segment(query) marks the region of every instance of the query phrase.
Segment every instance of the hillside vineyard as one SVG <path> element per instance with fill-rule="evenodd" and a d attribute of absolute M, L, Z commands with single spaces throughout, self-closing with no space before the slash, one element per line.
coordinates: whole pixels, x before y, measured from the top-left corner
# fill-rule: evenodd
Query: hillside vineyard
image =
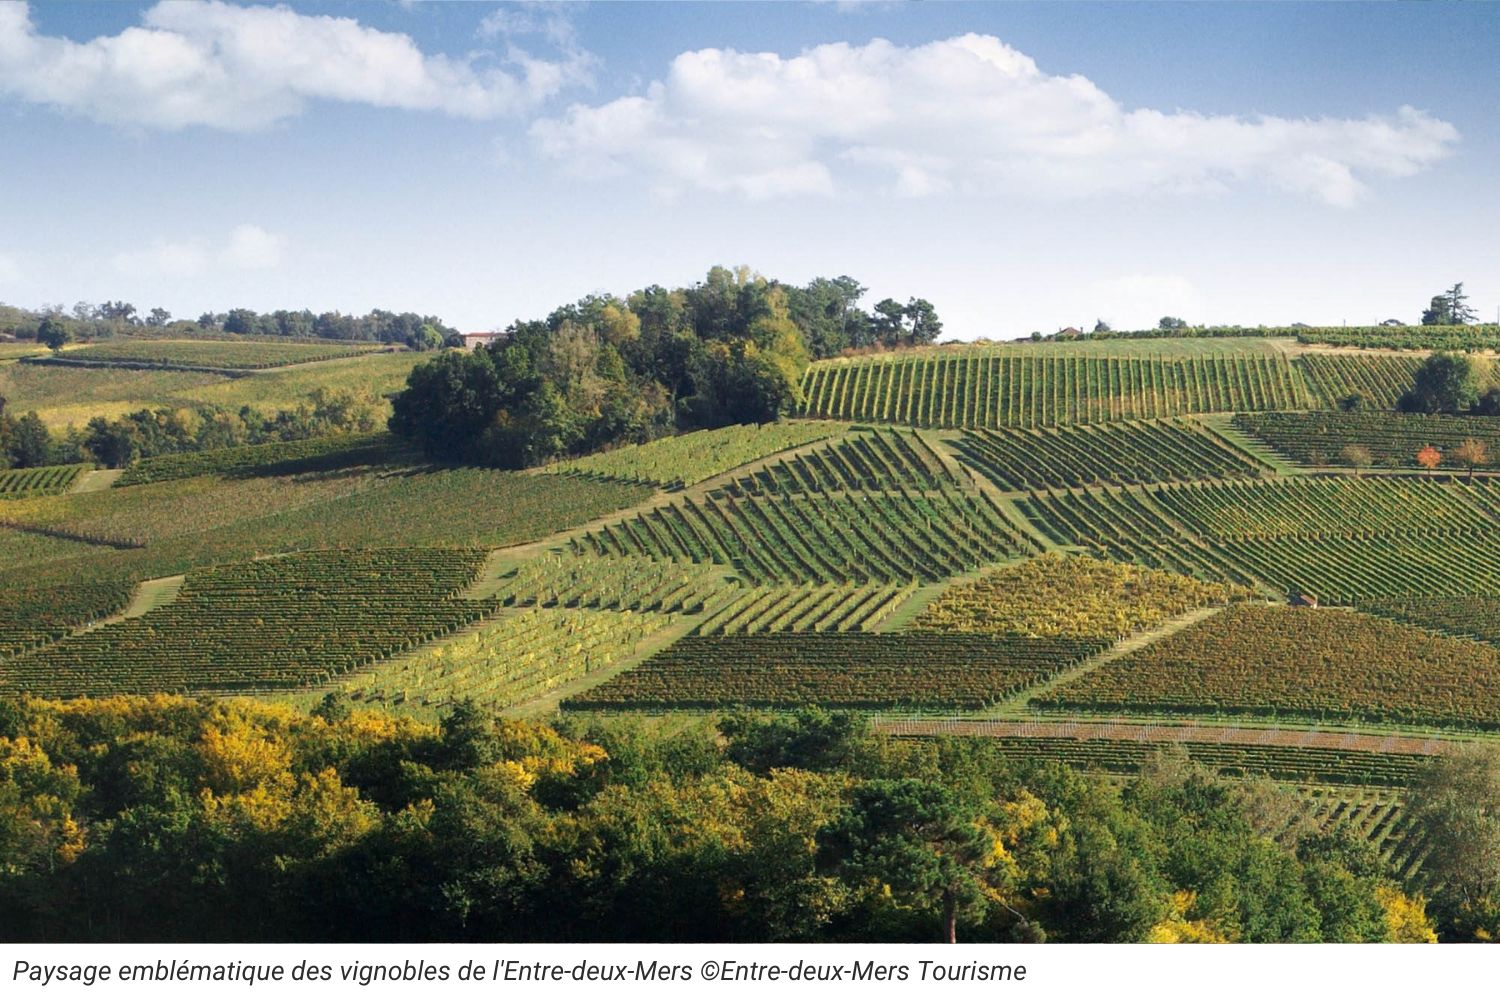
<path fill-rule="evenodd" d="M 1500 731 L 1500 423 L 1489 415 L 1396 413 L 1425 358 L 1420 349 L 1384 350 L 1372 329 L 1355 338 L 1236 337 L 913 349 L 822 360 L 806 368 L 793 416 L 660 438 L 511 472 L 428 460 L 410 442 L 378 430 L 158 455 L 114 471 L 73 464 L 0 470 L 0 696 L 237 695 L 308 709 L 333 696 L 431 723 L 465 702 L 515 718 L 628 716 L 671 721 L 745 709 L 857 709 L 872 729 L 911 740 L 953 734 L 987 739 L 1008 758 L 1130 775 L 1168 749 L 1238 782 L 1262 777 L 1295 789 L 1305 823 L 1353 831 L 1405 877 L 1419 878 L 1425 851 L 1403 809 L 1425 762 Z M 48 387 L 56 414 L 107 400 L 97 367 L 121 366 L 131 392 L 196 393 L 348 381 L 366 364 L 378 382 L 412 363 L 358 348 L 173 342 L 78 349 L 70 367 L 15 361 L 10 384 Z"/>

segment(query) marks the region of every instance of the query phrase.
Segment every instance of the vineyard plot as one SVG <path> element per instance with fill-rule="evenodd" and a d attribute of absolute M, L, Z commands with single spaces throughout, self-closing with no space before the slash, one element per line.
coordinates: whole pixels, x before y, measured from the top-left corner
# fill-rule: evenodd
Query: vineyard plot
<path fill-rule="evenodd" d="M 727 635 L 772 632 L 836 632 L 871 631 L 892 613 L 914 590 L 914 586 L 857 586 L 833 584 L 807 587 L 769 587 L 739 588 L 723 606 L 694 630 L 697 635 Z"/>
<path fill-rule="evenodd" d="M 772 633 L 752 635 L 685 638 L 633 669 L 563 704 L 565 708 L 713 708 L 739 705 L 771 707 L 811 704 L 846 707 L 979 708 L 1011 695 L 1105 648 L 1104 642 L 1068 639 L 1006 639 L 960 634 Z"/>
<path fill-rule="evenodd" d="M 414 549 L 326 550 L 219 567 L 190 575 L 176 601 L 139 617 L 104 626 L 0 663 L 0 689 L 20 689 L 42 697 L 128 693 L 254 690 L 320 684 L 473 623 L 493 611 L 493 604 L 458 598 L 484 564 L 483 550 Z"/>
<path fill-rule="evenodd" d="M 1086 548 L 1096 555 L 1216 580 L 1261 587 L 1275 593 L 1313 593 L 1325 603 L 1351 603 L 1375 597 L 1411 594 L 1446 595 L 1500 593 L 1500 527 L 1492 510 L 1496 492 L 1491 488 L 1408 480 L 1298 479 L 1246 484 L 1176 485 L 1147 490 L 1083 490 L 1034 492 L 1017 505 L 1052 541 Z"/>
<path fill-rule="evenodd" d="M 1235 415 L 1234 426 L 1262 440 L 1279 453 L 1295 461 L 1316 466 L 1348 465 L 1342 451 L 1351 444 L 1367 448 L 1376 467 L 1417 468 L 1416 454 L 1431 445 L 1445 456 L 1470 438 L 1484 443 L 1490 454 L 1500 460 L 1500 418 L 1371 412 L 1277 412 Z M 1450 457 L 1441 466 L 1450 472 L 1464 473 L 1465 467 Z"/>
<path fill-rule="evenodd" d="M 1339 401 L 1356 394 L 1363 397 L 1366 406 L 1378 409 L 1393 410 L 1401 396 L 1412 388 L 1416 371 L 1423 359 L 1409 355 L 1376 355 L 1312 353 L 1297 357 L 1296 364 L 1303 374 L 1312 393 L 1323 406 L 1335 410 Z M 1274 407 L 1266 409 L 1295 409 L 1299 407 Z"/>
<path fill-rule="evenodd" d="M 967 351 L 892 355 L 874 358 L 818 362 L 807 369 L 802 384 L 804 415 L 931 427 L 1041 427 L 1067 424 L 1150 419 L 1196 413 L 1299 408 L 1306 402 L 1302 386 L 1285 355 L 1238 355 L 1179 357 L 1106 357 L 1087 355 L 1052 355 L 996 349 L 975 349 Z"/>
<path fill-rule="evenodd" d="M 533 609 L 503 615 L 472 630 L 381 664 L 351 678 L 344 688 L 359 701 L 385 706 L 402 705 L 438 711 L 464 698 L 497 710 L 522 704 L 608 668 L 634 653 L 675 621 L 675 616 L 646 613 Z"/>
<path fill-rule="evenodd" d="M 1032 547 L 985 495 L 947 489 L 925 493 L 911 491 L 827 493 L 786 497 L 745 496 L 684 500 L 600 529 L 572 543 L 575 552 L 718 563 L 733 567 L 751 584 L 903 583 L 915 580 L 930 582 L 1029 552 Z"/>
<path fill-rule="evenodd" d="M 0 501 L 61 494 L 66 492 L 81 473 L 88 469 L 87 465 L 77 465 L 51 466 L 0 470 Z M 4 508 L 0 508 L 1 516 Z"/>
<path fill-rule="evenodd" d="M 1257 476 L 1269 469 L 1196 423 L 1176 421 L 1107 424 L 1035 429 L 966 430 L 955 446 L 961 461 L 1005 490 L 1107 484 L 1143 484 L 1169 481 Z"/>
<path fill-rule="evenodd" d="M 1484 644 L 1445 637 L 1346 610 L 1248 604 L 1235 607 L 1077 678 L 1037 701 L 1046 708 L 1267 716 L 1438 726 L 1492 727 L 1500 725 L 1500 690 L 1491 682 L 1500 668 L 1500 650 Z"/>
<path fill-rule="evenodd" d="M 590 476 L 663 487 L 686 487 L 776 453 L 843 434 L 849 427 L 845 424 L 823 421 L 786 421 L 763 425 L 736 425 L 657 439 L 643 444 L 627 446 L 549 465 L 542 472 Z"/>
<path fill-rule="evenodd" d="M 947 465 L 922 436 L 914 431 L 876 429 L 853 432 L 837 441 L 793 457 L 773 460 L 756 472 L 735 479 L 723 492 L 742 496 L 859 490 L 872 491 L 899 489 L 933 490 L 956 484 Z"/>

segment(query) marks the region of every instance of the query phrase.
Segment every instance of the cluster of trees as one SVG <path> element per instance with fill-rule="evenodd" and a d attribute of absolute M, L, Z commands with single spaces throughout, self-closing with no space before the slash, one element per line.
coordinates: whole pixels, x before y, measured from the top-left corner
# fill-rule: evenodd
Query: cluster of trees
<path fill-rule="evenodd" d="M 370 432 L 379 427 L 381 402 L 367 392 L 319 388 L 294 409 L 265 414 L 249 406 L 233 411 L 214 406 L 144 409 L 112 419 L 94 416 L 82 430 L 71 428 L 64 434 L 54 435 L 34 411 L 18 418 L 7 415 L 5 400 L 0 396 L 0 469 L 89 462 L 120 469 L 141 458 L 279 441 L 292 441 L 340 433 Z"/>
<path fill-rule="evenodd" d="M 1428 308 L 1423 311 L 1420 323 L 1425 326 L 1447 326 L 1472 324 L 1478 322 L 1478 315 L 1468 304 L 1468 297 L 1463 290 L 1463 282 L 1458 282 L 1449 289 L 1432 297 Z"/>
<path fill-rule="evenodd" d="M 1012 763 L 985 740 L 908 741 L 870 736 L 856 718 L 808 710 L 794 716 L 737 716 L 668 735 L 630 722 L 569 719 L 554 726 L 499 719 L 461 703 L 437 726 L 357 710 L 333 694 L 310 716 L 283 705 L 158 697 L 69 703 L 0 701 L 0 934 L 6 940 L 277 940 L 1014 941 L 1433 941 L 1424 901 L 1395 885 L 1370 845 L 1349 832 L 1316 833 L 1296 822 L 1300 802 L 1271 784 L 1222 781 L 1179 758 L 1165 758 L 1122 787 L 1056 766 Z M 1490 762 L 1414 799 L 1419 821 L 1439 839 L 1430 860 L 1444 932 L 1471 937 L 1496 930 L 1496 852 L 1476 869 L 1472 852 L 1496 841 L 1494 766 Z"/>
<path fill-rule="evenodd" d="M 1451 352 L 1435 352 L 1422 362 L 1416 373 L 1412 389 L 1401 396 L 1397 408 L 1404 412 L 1436 414 L 1467 414 L 1500 417 L 1500 387 L 1491 363 L 1486 356 Z M 1340 405 L 1347 410 L 1360 408 L 1362 400 L 1351 397 Z"/>
<path fill-rule="evenodd" d="M 243 308 L 230 309 L 227 313 L 205 313 L 196 320 L 174 320 L 170 311 L 157 306 L 144 313 L 128 302 L 115 301 L 96 304 L 81 301 L 69 309 L 53 304 L 34 311 L 0 304 L 0 333 L 35 341 L 55 350 L 70 342 L 103 340 L 130 335 L 195 337 L 229 335 L 370 342 L 401 344 L 416 350 L 428 350 L 459 342 L 459 332 L 437 317 L 375 309 L 362 317 L 334 312 L 316 314 L 309 310 L 280 310 L 265 313 Z"/>
<path fill-rule="evenodd" d="M 775 420 L 798 405 L 801 374 L 810 360 L 853 349 L 884 348 L 929 343 L 942 331 L 932 303 L 913 298 L 904 306 L 887 298 L 867 314 L 857 305 L 866 290 L 851 278 L 817 279 L 802 288 L 771 281 L 749 270 L 714 267 L 700 284 L 671 290 L 655 284 L 625 297 L 594 295 L 558 309 L 542 320 L 512 323 L 502 340 L 469 354 L 448 353 L 412 370 L 406 389 L 395 399 L 390 430 L 416 441 L 433 457 L 519 468 L 619 444 L 641 442 L 679 430 Z"/>

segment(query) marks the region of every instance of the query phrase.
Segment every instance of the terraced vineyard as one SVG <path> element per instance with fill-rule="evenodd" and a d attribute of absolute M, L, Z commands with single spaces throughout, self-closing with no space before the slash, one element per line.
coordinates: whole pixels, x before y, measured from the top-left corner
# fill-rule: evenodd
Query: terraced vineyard
<path fill-rule="evenodd" d="M 641 557 L 591 558 L 560 554 L 547 554 L 525 562 L 502 580 L 496 594 L 503 604 L 552 608 L 582 608 L 701 614 L 710 603 L 724 598 L 728 584 L 724 567 Z"/>
<path fill-rule="evenodd" d="M 699 635 L 729 635 L 771 632 L 845 632 L 873 630 L 913 593 L 914 586 L 851 586 L 837 584 L 812 587 L 766 587 L 741 589 L 694 632 Z"/>
<path fill-rule="evenodd" d="M 664 438 L 553 464 L 544 469 L 546 473 L 592 476 L 665 487 L 681 487 L 697 483 L 772 454 L 842 434 L 848 425 L 830 422 L 788 421 L 764 425 L 737 425 Z"/>
<path fill-rule="evenodd" d="M 987 573 L 976 581 L 954 585 L 921 611 L 911 627 L 918 630 L 991 634 L 999 636 L 1096 638 L 1114 640 L 1136 632 L 1149 630 L 1197 608 L 1251 598 L 1252 593 L 1241 588 L 1203 582 L 1189 577 L 1116 562 L 1051 554 Z"/>
<path fill-rule="evenodd" d="M 1269 470 L 1263 464 L 1196 423 L 1185 420 L 1070 426 L 1030 430 L 1020 429 L 966 431 L 955 446 L 961 461 L 1003 488 L 1013 490 L 1105 484 L 1143 484 L 1167 481 L 1257 476 Z"/>
<path fill-rule="evenodd" d="M 162 455 L 138 461 L 125 470 L 113 485 L 123 487 L 206 475 L 241 476 L 287 475 L 386 463 L 400 456 L 411 460 L 407 450 L 388 433 L 341 435 L 188 453 Z"/>
<path fill-rule="evenodd" d="M 1078 423 L 1150 419 L 1194 413 L 1301 408 L 1307 400 L 1301 384 L 1284 354 L 1174 357 L 1111 357 L 1043 354 L 1011 350 L 978 348 L 964 351 L 928 352 L 816 363 L 809 368 L 802 383 L 805 415 L 839 419 L 896 423 L 927 427 L 1036 427 Z"/>
<path fill-rule="evenodd" d="M 0 469 L 0 501 L 36 496 L 47 496 L 65 493 L 81 473 L 90 467 L 86 465 L 63 465 L 13 469 Z"/>
<path fill-rule="evenodd" d="M 1413 481 L 1296 479 L 1248 485 L 1232 484 L 1163 487 L 1153 491 L 1098 490 L 1034 493 L 1017 505 L 1048 537 L 1061 544 L 1082 546 L 1095 555 L 1216 580 L 1262 587 L 1272 593 L 1312 592 L 1326 603 L 1351 603 L 1376 597 L 1412 594 L 1449 595 L 1500 593 L 1500 532 L 1495 531 L 1493 489 Z"/>
<path fill-rule="evenodd" d="M 1393 410 L 1401 396 L 1411 388 L 1422 358 L 1415 355 L 1373 355 L 1338 353 L 1310 353 L 1297 357 L 1296 364 L 1306 378 L 1309 389 L 1319 403 L 1329 409 L 1335 409 L 1339 401 L 1353 394 L 1362 395 L 1367 406 L 1377 409 Z M 1299 409 L 1294 407 L 1267 407 L 1262 409 Z"/>
<path fill-rule="evenodd" d="M 388 662 L 352 678 L 344 687 L 357 700 L 387 706 L 439 710 L 465 697 L 497 710 L 521 704 L 609 667 L 633 653 L 674 621 L 673 616 L 624 612 L 531 610 L 506 615 L 447 641 Z"/>
<path fill-rule="evenodd" d="M 773 707 L 813 704 L 854 708 L 979 708 L 1026 688 L 1101 650 L 1105 643 L 1071 639 L 1001 639 L 977 635 L 810 632 L 770 632 L 753 635 L 685 638 L 635 668 L 563 703 L 569 709 L 721 708 L 737 705 Z"/>
<path fill-rule="evenodd" d="M 1428 445 L 1446 454 L 1470 438 L 1485 443 L 1490 454 L 1500 461 L 1500 418 L 1451 416 L 1360 411 L 1323 413 L 1276 412 L 1235 415 L 1234 426 L 1260 439 L 1293 461 L 1318 466 L 1347 464 L 1341 453 L 1346 446 L 1359 445 L 1369 450 L 1377 466 L 1417 468 L 1416 453 Z M 1465 469 L 1451 460 L 1444 462 L 1449 471 L 1461 472 Z"/>
<path fill-rule="evenodd" d="M 1480 643 L 1442 637 L 1349 611 L 1250 604 L 1237 606 L 1125 657 L 1108 662 L 1037 700 L 1044 707 L 1106 711 L 1244 715 L 1487 728 L 1500 727 L 1500 690 L 1492 682 L 1500 668 L 1500 650 Z"/>
<path fill-rule="evenodd" d="M 239 370 L 255 370 L 309 362 L 354 357 L 377 349 L 372 345 L 275 341 L 160 340 L 122 340 L 80 347 L 55 357 L 42 359 L 50 363 L 152 366 Z"/>
<path fill-rule="evenodd" d="M 871 429 L 852 433 L 834 442 L 793 457 L 774 460 L 752 474 L 736 479 L 724 492 L 746 496 L 791 493 L 824 493 L 832 491 L 861 490 L 871 491 L 910 488 L 921 490 L 939 489 L 954 482 L 950 468 L 926 439 L 914 431 Z"/>
<path fill-rule="evenodd" d="M 485 553 L 481 550 L 408 548 L 321 551 L 219 567 L 190 575 L 176 601 L 140 617 L 107 625 L 0 663 L 0 690 L 22 690 L 42 696 L 102 695 L 120 693 L 259 690 L 320 684 L 471 624 L 493 611 L 493 604 L 458 598 L 483 565 Z"/>
<path fill-rule="evenodd" d="M 572 543 L 574 552 L 718 563 L 733 567 L 751 584 L 904 583 L 913 580 L 929 582 L 1032 551 L 1032 544 L 1007 522 L 993 502 L 981 494 L 945 489 L 933 492 L 833 493 L 788 497 L 710 497 L 700 502 L 688 499 L 595 531 Z"/>

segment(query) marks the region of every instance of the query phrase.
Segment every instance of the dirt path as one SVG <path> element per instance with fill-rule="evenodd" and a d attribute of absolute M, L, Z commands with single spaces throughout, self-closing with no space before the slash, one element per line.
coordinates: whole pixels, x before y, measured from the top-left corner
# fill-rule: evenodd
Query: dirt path
<path fill-rule="evenodd" d="M 1255 729 L 1227 726 L 1120 723 L 1115 722 L 990 720 L 982 719 L 880 720 L 873 723 L 874 731 L 895 736 L 957 736 L 1126 740 L 1144 743 L 1206 743 L 1434 755 L 1450 752 L 1465 744 L 1460 740 L 1432 737 L 1387 735 L 1280 728 Z"/>
<path fill-rule="evenodd" d="M 97 492 L 110 489 L 123 473 L 123 469 L 88 470 L 79 475 L 67 491 L 70 494 L 76 494 Z"/>

